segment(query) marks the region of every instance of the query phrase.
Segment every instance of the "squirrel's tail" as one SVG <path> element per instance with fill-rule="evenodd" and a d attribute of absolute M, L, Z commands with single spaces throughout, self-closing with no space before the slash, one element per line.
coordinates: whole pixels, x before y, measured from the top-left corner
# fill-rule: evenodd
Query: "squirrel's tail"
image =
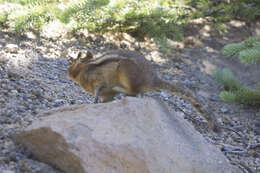
<path fill-rule="evenodd" d="M 205 100 L 203 100 L 197 96 L 195 94 L 191 89 L 187 88 L 184 84 L 180 83 L 170 83 L 160 79 L 155 81 L 157 82 L 155 83 L 154 84 L 154 85 L 156 89 L 161 89 L 166 90 L 180 97 L 189 102 L 190 102 L 191 105 L 195 107 L 195 108 L 207 121 L 210 128 L 211 129 L 215 132 L 219 132 L 220 128 L 218 125 L 217 120 L 215 116 L 212 111 L 214 111 L 209 107 L 210 106 L 203 101 Z"/>

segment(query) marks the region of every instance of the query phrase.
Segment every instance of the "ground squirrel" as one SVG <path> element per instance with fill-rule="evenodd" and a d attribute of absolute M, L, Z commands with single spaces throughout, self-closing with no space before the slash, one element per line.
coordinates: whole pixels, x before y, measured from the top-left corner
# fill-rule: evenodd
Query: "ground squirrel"
<path fill-rule="evenodd" d="M 205 108 L 206 104 L 200 99 L 189 89 L 181 83 L 170 83 L 160 79 L 154 71 L 149 61 L 145 59 L 145 57 L 137 52 L 124 50 L 113 50 L 105 53 L 95 58 L 90 51 L 80 52 L 79 53 L 76 59 L 70 58 L 68 72 L 69 76 L 76 82 L 86 91 L 94 94 L 96 103 L 99 96 L 101 97 L 103 102 L 111 101 L 119 93 L 123 93 L 130 96 L 135 96 L 139 93 L 155 90 L 166 90 L 175 94 L 176 94 L 192 104 L 206 119 L 210 128 L 214 131 L 218 131 L 217 122 L 215 116 Z"/>

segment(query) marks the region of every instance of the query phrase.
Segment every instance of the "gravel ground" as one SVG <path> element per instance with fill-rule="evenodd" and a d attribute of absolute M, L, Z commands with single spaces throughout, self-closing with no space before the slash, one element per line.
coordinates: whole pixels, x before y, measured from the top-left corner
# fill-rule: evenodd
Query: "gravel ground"
<path fill-rule="evenodd" d="M 107 40 L 102 37 L 84 37 L 80 36 L 80 39 L 55 39 L 41 38 L 29 33 L 22 36 L 18 36 L 11 32 L 0 31 L 0 138 L 0 173 L 58 173 L 62 172 L 50 166 L 38 161 L 24 147 L 15 145 L 13 137 L 37 118 L 37 113 L 42 110 L 46 110 L 57 107 L 85 103 L 93 103 L 93 97 L 89 94 L 85 93 L 80 87 L 70 80 L 66 72 L 68 65 L 67 61 L 63 57 L 64 50 L 68 50 L 68 45 L 72 46 L 68 51 L 73 56 L 73 51 L 83 49 L 91 49 L 94 53 L 101 52 L 107 49 L 116 48 L 125 48 L 139 50 L 146 55 L 147 58 L 153 62 L 161 77 L 169 81 L 176 80 L 180 80 L 189 85 L 196 84 L 201 92 L 201 97 L 208 99 L 208 103 L 215 107 L 220 122 L 227 127 L 220 135 L 211 133 L 208 129 L 205 120 L 198 114 L 194 110 L 190 104 L 181 99 L 166 92 L 152 92 L 140 97 L 147 97 L 145 96 L 160 98 L 173 109 L 183 112 L 183 117 L 191 121 L 196 129 L 201 132 L 206 139 L 217 146 L 225 154 L 232 164 L 236 165 L 245 172 L 252 173 L 256 173 L 259 171 L 260 159 L 259 145 L 260 141 L 260 124 L 254 123 L 256 118 L 260 116 L 259 110 L 241 109 L 236 106 L 231 106 L 219 100 L 218 94 L 220 88 L 212 77 L 201 71 L 199 65 L 195 63 L 188 63 L 194 61 L 193 56 L 200 58 L 202 53 L 206 54 L 202 56 L 212 56 L 217 53 L 211 53 L 202 48 L 192 49 L 184 49 L 178 54 L 174 54 L 167 59 L 160 58 L 158 52 L 154 50 L 154 44 L 148 48 L 148 43 L 138 44 L 133 40 L 125 39 L 120 41 L 116 40 Z M 248 114 L 248 112 L 257 115 L 252 117 L 242 118 L 237 114 Z M 180 55 L 184 59 L 177 59 Z"/>

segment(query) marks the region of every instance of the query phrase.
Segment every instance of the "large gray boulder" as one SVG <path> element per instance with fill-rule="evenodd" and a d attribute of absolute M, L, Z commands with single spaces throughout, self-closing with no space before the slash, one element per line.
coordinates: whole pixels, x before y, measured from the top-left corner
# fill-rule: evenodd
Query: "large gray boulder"
<path fill-rule="evenodd" d="M 228 162 L 223 154 L 214 146 L 206 142 L 202 136 L 185 120 L 175 112 L 170 113 L 166 107 L 161 103 L 152 99 L 140 99 L 128 97 L 120 101 L 102 104 L 87 104 L 56 109 L 42 114 L 40 120 L 36 121 L 16 137 L 17 142 L 26 145 L 39 160 L 55 166 L 67 173 L 211 173 L 239 173 L 239 171 L 234 169 Z"/>

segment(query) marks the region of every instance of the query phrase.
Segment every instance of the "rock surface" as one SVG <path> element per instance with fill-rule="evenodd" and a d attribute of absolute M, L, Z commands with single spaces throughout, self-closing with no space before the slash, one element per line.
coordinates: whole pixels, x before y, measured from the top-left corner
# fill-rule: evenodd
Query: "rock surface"
<path fill-rule="evenodd" d="M 40 120 L 36 121 L 16 137 L 16 141 L 25 145 L 39 159 L 55 166 L 67 173 L 84 173 L 88 172 L 95 173 L 172 173 L 176 172 L 185 173 L 206 173 L 210 172 L 219 173 L 238 173 L 241 171 L 233 169 L 221 152 L 214 146 L 206 142 L 204 138 L 187 122 L 176 113 L 170 113 L 165 106 L 161 103 L 152 99 L 141 99 L 128 97 L 122 100 L 104 104 L 86 104 L 55 109 L 48 112 L 42 113 Z"/>

